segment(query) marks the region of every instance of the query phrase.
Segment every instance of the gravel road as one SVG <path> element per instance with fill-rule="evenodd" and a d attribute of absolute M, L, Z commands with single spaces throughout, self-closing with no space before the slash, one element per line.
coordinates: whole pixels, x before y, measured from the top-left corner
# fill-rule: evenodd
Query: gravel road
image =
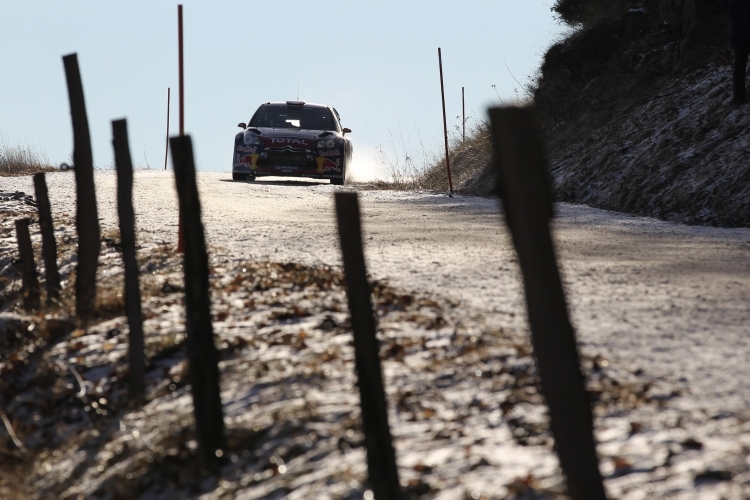
<path fill-rule="evenodd" d="M 750 411 L 748 326 L 750 322 L 750 230 L 694 227 L 559 203 L 554 229 L 572 316 L 582 348 L 595 407 L 601 465 L 611 497 L 623 500 L 717 498 L 746 498 L 750 489 Z M 560 480 L 548 442 L 544 438 L 542 405 L 523 402 L 533 388 L 515 387 L 519 394 L 508 390 L 506 376 L 479 377 L 532 365 L 515 334 L 526 335 L 523 299 L 515 256 L 495 200 L 417 193 L 370 190 L 365 187 L 343 186 L 360 191 L 370 274 L 414 296 L 443 296 L 444 309 L 410 311 L 382 317 L 381 330 L 390 357 L 396 344 L 405 350 L 403 359 L 385 359 L 385 376 L 392 406 L 391 418 L 403 479 L 417 488 L 428 485 L 434 499 L 491 498 L 473 493 L 524 491 L 528 486 L 552 492 Z M 314 397 L 315 419 L 325 419 L 325 438 L 307 447 L 314 456 L 339 460 L 335 440 L 355 412 L 347 346 L 336 362 L 326 362 L 324 391 L 311 382 L 289 384 L 289 369 L 305 380 L 307 367 L 317 365 L 346 335 L 333 336 L 319 329 L 320 316 L 283 326 L 263 318 L 274 312 L 261 305 L 281 300 L 275 291 L 251 297 L 253 285 L 237 288 L 238 277 L 261 280 L 268 261 L 340 265 L 331 184 L 298 181 L 232 182 L 227 174 L 203 173 L 198 177 L 212 260 L 217 339 L 223 344 L 245 342 L 257 347 L 223 363 L 223 398 L 230 423 L 239 431 L 267 417 L 272 434 L 280 429 L 273 408 L 293 409 L 300 394 L 326 393 L 334 406 Z M 51 462 L 36 461 L 36 470 L 47 486 L 32 479 L 28 488 L 89 496 L 95 491 L 116 491 L 128 475 L 163 437 L 169 443 L 175 433 L 159 421 L 186 422 L 190 400 L 184 388 L 154 394 L 148 409 L 159 415 L 155 429 L 141 428 L 145 440 L 131 443 L 139 427 L 153 421 L 138 412 L 121 416 L 128 430 L 115 421 L 100 440 L 113 450 L 126 443 L 133 452 L 108 469 L 75 445 Z M 160 243 L 175 244 L 177 229 L 176 201 L 170 172 L 138 171 L 134 193 L 142 253 L 151 261 L 169 260 L 171 268 L 143 276 L 143 287 L 163 290 L 148 301 L 148 339 L 157 345 L 179 330 L 183 311 L 158 280 L 180 281 L 179 260 Z M 203 484 L 204 499 L 218 498 L 226 488 L 249 500 L 285 490 L 284 481 L 295 481 L 294 498 L 310 498 L 335 483 L 345 498 L 356 497 L 364 473 L 362 456 L 349 455 L 352 470 L 339 471 L 317 461 L 311 470 L 304 455 L 290 461 L 289 479 L 272 480 L 255 471 L 262 459 L 232 461 L 221 488 Z M 123 318 L 116 318 L 47 354 L 75 361 L 86 379 L 100 384 L 102 371 L 115 370 L 125 345 L 108 333 L 121 326 Z M 74 213 L 75 190 L 71 173 L 55 173 L 48 176 L 54 214 L 62 221 Z M 98 171 L 96 177 L 103 232 L 116 227 L 114 172 Z M 30 419 L 40 387 L 30 387 L 7 407 L 15 419 Z M 0 178 L 0 196 L 13 211 L 7 195 L 16 191 L 34 192 L 29 178 Z M 285 311 L 331 299 L 330 292 L 289 298 Z M 100 279 L 117 279 L 116 251 L 108 249 Z M 52 430 L 30 424 L 19 428 L 30 445 Z M 247 373 L 268 363 L 276 366 L 248 388 Z M 71 419 L 61 436 L 79 435 L 86 418 Z M 443 329 L 421 325 L 428 315 L 448 322 Z M 410 406 L 414 393 L 429 407 L 423 415 Z M 485 350 L 473 356 L 461 342 L 479 342 Z M 283 433 L 262 445 L 271 450 L 289 437 Z M 516 355 L 497 363 L 497 354 L 511 345 Z M 7 228 L 0 252 L 14 246 Z M 71 466 L 80 472 L 72 482 L 65 479 Z M 285 339 L 304 338 L 308 345 L 289 344 Z M 117 404 L 116 389 L 101 392 Z M 512 406 L 509 414 L 500 411 L 500 400 Z M 309 432 L 303 418 L 297 431 Z M 82 404 L 74 400 L 68 414 Z"/>
<path fill-rule="evenodd" d="M 693 408 L 740 410 L 750 405 L 750 229 L 722 229 L 683 225 L 574 205 L 558 204 L 554 229 L 572 316 L 582 347 L 627 362 L 686 386 L 683 404 Z M 495 200 L 458 196 L 454 198 L 426 193 L 361 190 L 369 272 L 407 290 L 428 291 L 456 299 L 485 314 L 488 322 L 525 332 L 525 315 L 515 256 Z M 311 264 L 340 264 L 333 210 L 333 186 L 316 182 L 286 181 L 231 182 L 227 173 L 202 173 L 198 176 L 209 242 L 236 250 L 237 255 Z M 171 173 L 160 171 L 139 171 L 136 176 L 135 199 L 139 232 L 151 232 L 168 242 L 176 240 L 176 200 Z M 54 212 L 74 214 L 73 174 L 57 173 L 47 176 Z M 116 226 L 115 176 L 112 171 L 97 171 L 99 213 L 105 226 Z M 33 193 L 31 178 L 2 178 L 0 191 Z"/>

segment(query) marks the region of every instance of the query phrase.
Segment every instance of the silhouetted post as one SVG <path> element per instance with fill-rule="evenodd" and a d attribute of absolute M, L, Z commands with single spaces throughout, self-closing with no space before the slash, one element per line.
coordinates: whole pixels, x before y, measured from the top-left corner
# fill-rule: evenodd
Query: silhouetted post
<path fill-rule="evenodd" d="M 78 235 L 78 263 L 76 271 L 76 314 L 83 319 L 91 317 L 94 313 L 96 298 L 96 275 L 100 250 L 100 235 L 95 190 L 91 144 L 80 72 L 76 54 L 71 54 L 63 57 L 70 103 L 74 138 L 74 147 L 73 156 L 77 195 L 76 223 Z"/>
<path fill-rule="evenodd" d="M 169 137 L 170 115 L 171 88 L 168 87 L 168 97 L 167 116 L 167 120 L 166 131 L 167 129 L 166 137 L 165 156 L 164 169 L 167 169 L 168 154 L 169 146 Z"/>
<path fill-rule="evenodd" d="M 57 255 L 57 250 L 50 204 L 45 176 L 45 173 L 36 173 L 33 177 L 39 220 L 40 230 L 42 238 L 42 254 L 45 266 L 45 281 L 47 293 L 47 304 L 50 305 L 59 298 L 59 292 L 61 288 L 60 281 L 60 277 L 56 261 Z"/>
<path fill-rule="evenodd" d="M 449 157 L 448 134 L 445 101 L 445 95 L 443 79 L 442 59 L 441 48 L 438 48 L 441 89 L 442 104 L 444 128 L 445 149 L 446 161 L 446 165 L 449 184 L 449 196 L 453 198 L 453 191 Z"/>
<path fill-rule="evenodd" d="M 507 221 L 518 256 L 523 277 L 533 348 L 540 376 L 543 395 L 549 408 L 550 424 L 562 470 L 567 478 L 568 494 L 575 500 L 598 500 L 606 498 L 596 452 L 592 412 L 581 369 L 574 331 L 570 323 L 549 224 L 553 216 L 552 194 L 542 140 L 537 128 L 534 114 L 530 109 L 507 107 L 490 110 L 499 187 Z"/>
<path fill-rule="evenodd" d="M 462 140 L 465 141 L 465 93 L 465 89 L 463 86 L 462 88 Z"/>
<path fill-rule="evenodd" d="M 183 5 L 178 3 L 178 60 L 179 82 L 179 132 L 180 136 L 184 136 L 184 69 L 183 46 Z M 184 252 L 184 241 L 183 214 L 181 210 L 178 210 L 178 241 L 176 250 L 179 254 Z"/>
<path fill-rule="evenodd" d="M 39 307 L 40 303 L 39 283 L 38 282 L 33 250 L 29 230 L 29 219 L 21 219 L 15 221 L 16 232 L 19 251 L 22 267 L 22 285 L 23 307 L 26 309 L 35 309 Z"/>
<path fill-rule="evenodd" d="M 400 498 L 400 492 L 397 465 L 388 422 L 387 406 L 382 377 L 376 328 L 371 299 L 371 291 L 367 279 L 361 231 L 360 214 L 357 192 L 336 192 L 335 197 L 338 228 L 343 257 L 348 301 L 351 317 L 355 351 L 355 360 L 361 404 L 362 423 L 367 451 L 369 482 L 376 500 L 396 500 Z"/>
<path fill-rule="evenodd" d="M 133 169 L 129 148 L 126 119 L 112 121 L 113 143 L 118 182 L 117 187 L 117 200 L 120 232 L 125 278 L 125 303 L 129 329 L 129 392 L 130 400 L 133 405 L 141 405 L 145 395 L 145 374 L 144 343 L 138 265 L 136 255 L 136 243 L 134 210 L 132 201 Z"/>
<path fill-rule="evenodd" d="M 182 219 L 185 245 L 184 258 L 184 270 L 187 350 L 199 447 L 199 453 L 206 466 L 210 468 L 215 466 L 225 447 L 224 424 L 219 382 L 218 355 L 214 342 L 210 307 L 208 258 L 201 216 L 201 209 L 197 187 L 191 138 L 187 136 L 171 137 L 170 141 L 180 212 L 185 215 Z"/>

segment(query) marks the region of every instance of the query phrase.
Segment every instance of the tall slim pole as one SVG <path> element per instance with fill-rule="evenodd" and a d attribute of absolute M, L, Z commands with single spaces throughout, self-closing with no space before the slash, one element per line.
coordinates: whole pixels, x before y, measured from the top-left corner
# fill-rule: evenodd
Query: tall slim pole
<path fill-rule="evenodd" d="M 182 4 L 178 4 L 178 47 L 179 69 L 179 130 L 180 136 L 184 136 L 184 76 L 183 53 L 183 8 Z"/>
<path fill-rule="evenodd" d="M 171 88 L 168 88 L 168 95 L 167 118 L 167 126 L 166 139 L 165 156 L 164 169 L 167 169 L 168 152 L 169 146 L 169 136 L 170 114 Z"/>
<path fill-rule="evenodd" d="M 466 88 L 462 87 L 462 120 L 463 136 L 463 140 L 464 142 L 466 138 L 465 135 L 465 89 Z"/>
<path fill-rule="evenodd" d="M 180 137 L 184 136 L 184 76 L 183 53 L 183 7 L 180 3 L 178 6 L 178 48 L 179 70 L 179 133 Z M 183 218 L 182 211 L 178 208 L 178 240 L 176 252 L 180 253 L 184 253 Z"/>
<path fill-rule="evenodd" d="M 449 196 L 453 198 L 453 191 L 451 174 L 449 157 L 448 136 L 446 112 L 445 101 L 445 97 L 443 77 L 442 61 L 441 48 L 438 48 L 440 74 L 442 105 L 444 128 L 445 150 L 447 172 L 449 184 Z"/>

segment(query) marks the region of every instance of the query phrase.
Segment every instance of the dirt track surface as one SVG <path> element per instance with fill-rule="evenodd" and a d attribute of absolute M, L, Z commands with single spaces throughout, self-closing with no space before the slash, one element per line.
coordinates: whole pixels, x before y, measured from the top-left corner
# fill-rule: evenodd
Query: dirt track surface
<path fill-rule="evenodd" d="M 554 228 L 572 316 L 582 346 L 632 363 L 686 385 L 689 406 L 729 410 L 750 406 L 750 229 L 722 229 L 683 225 L 560 203 Z M 525 315 L 515 256 L 495 199 L 365 190 L 361 194 L 369 273 L 408 290 L 424 290 L 457 299 L 485 313 L 490 322 L 524 331 Z M 312 264 L 341 264 L 333 210 L 333 185 L 298 181 L 231 182 L 228 174 L 204 173 L 198 175 L 208 241 L 236 250 L 238 255 Z M 136 174 L 135 199 L 139 231 L 155 233 L 168 242 L 176 240 L 176 200 L 171 172 L 141 171 Z M 53 211 L 74 213 L 73 174 L 48 174 Z M 97 172 L 100 214 L 104 226 L 116 226 L 115 175 L 111 172 Z M 3 179 L 1 191 L 33 191 L 30 177 Z"/>
<path fill-rule="evenodd" d="M 589 389 L 594 398 L 601 465 L 612 498 L 746 498 L 750 488 L 750 444 L 748 310 L 750 230 L 732 230 L 686 226 L 564 204 L 558 206 L 555 233 L 571 310 L 584 356 Z M 524 402 L 536 389 L 520 385 L 508 393 L 507 375 L 534 366 L 517 334 L 527 334 L 516 260 L 495 200 L 414 193 L 361 190 L 367 257 L 373 278 L 386 279 L 395 289 L 448 298 L 433 310 L 405 311 L 380 319 L 386 347 L 385 376 L 401 472 L 419 488 L 430 485 L 423 498 L 458 500 L 486 490 L 506 499 L 531 488 L 558 499 L 559 482 L 540 399 Z M 356 414 L 349 350 L 323 372 L 331 387 L 315 388 L 305 374 L 308 366 L 322 366 L 319 356 L 349 339 L 345 327 L 335 335 L 319 330 L 317 316 L 282 325 L 267 321 L 262 303 L 280 301 L 273 288 L 248 303 L 254 285 L 229 293 L 222 284 L 235 288 L 239 274 L 259 281 L 267 262 L 295 262 L 317 266 L 341 263 L 333 214 L 333 186 L 311 182 L 232 183 L 226 174 L 199 174 L 199 182 L 213 268 L 215 326 L 220 344 L 242 341 L 253 346 L 222 363 L 223 397 L 232 430 L 247 432 L 249 422 L 268 417 L 269 441 L 254 453 L 284 445 L 283 420 L 266 413 L 278 407 L 293 411 L 297 395 L 324 393 L 341 403 L 330 416 L 322 406 L 313 412 L 333 440 L 312 445 L 310 454 L 339 462 L 335 440 Z M 125 472 L 139 469 L 141 460 L 154 450 L 156 433 L 169 443 L 176 431 L 158 422 L 173 419 L 189 434 L 189 398 L 183 386 L 161 393 L 161 383 L 147 408 L 160 416 L 152 434 L 143 413 L 119 413 L 101 424 L 100 442 L 86 439 L 86 418 L 72 418 L 60 436 L 77 436 L 66 453 L 46 463 L 43 456 L 34 465 L 47 486 L 32 479 L 40 499 L 67 488 L 64 498 L 118 491 L 118 482 L 146 485 L 161 473 L 146 474 L 141 483 L 130 481 Z M 136 174 L 135 203 L 145 268 L 141 286 L 162 290 L 145 306 L 156 313 L 147 326 L 148 338 L 157 343 L 180 331 L 183 314 L 176 294 L 158 280 L 180 283 L 179 259 L 171 250 L 176 239 L 176 206 L 171 173 L 147 171 Z M 325 498 L 338 498 L 326 484 L 341 485 L 343 498 L 358 498 L 360 483 L 364 477 L 362 456 L 343 453 L 354 469 L 342 475 L 318 461 L 311 465 L 305 455 L 291 461 L 289 478 L 266 478 L 255 471 L 263 459 L 243 458 L 222 470 L 229 488 L 242 498 L 283 498 L 286 482 L 294 481 L 294 498 L 312 497 L 310 491 L 327 491 Z M 87 330 L 49 353 L 76 363 L 85 377 L 99 380 L 102 369 L 123 370 L 119 360 L 101 364 L 114 344 L 122 355 L 125 344 L 109 337 L 125 324 L 121 316 Z M 74 213 L 73 175 L 59 173 L 48 176 L 54 214 L 62 222 Z M 113 172 L 96 173 L 103 232 L 116 226 Z M 35 411 L 37 386 L 14 396 L 9 412 L 21 421 Z M 114 449 L 126 442 L 133 453 L 118 455 L 117 467 L 91 454 L 102 443 Z M 285 311 L 343 296 L 339 289 L 290 300 Z M 0 197 L 12 206 L 7 195 L 17 190 L 32 193 L 31 179 L 15 178 L 0 183 Z M 287 361 L 252 384 L 246 374 L 280 356 Z M 117 252 L 108 248 L 101 279 L 113 279 L 119 274 Z M 30 447 L 47 430 L 30 425 L 18 429 Z M 226 487 L 200 483 L 204 498 L 219 498 Z M 297 370 L 306 383 L 288 385 L 288 369 Z M 166 254 L 171 268 L 147 273 Z M 440 328 L 415 325 L 429 316 L 444 325 Z M 118 406 L 117 389 L 103 390 L 112 405 Z M 131 443 L 131 426 L 149 438 Z M 59 412 L 70 416 L 80 403 L 72 396 L 71 408 Z M 14 248 L 7 229 L 1 250 Z M 345 308 L 337 308 L 336 322 L 346 322 Z M 66 470 L 75 465 L 80 474 L 68 480 Z M 309 346 L 286 342 L 287 337 L 303 339 Z M 485 351 L 469 354 L 477 342 Z M 413 402 L 430 406 L 419 412 Z M 163 380 L 157 365 L 152 376 Z M 406 356 L 391 359 L 402 348 Z"/>

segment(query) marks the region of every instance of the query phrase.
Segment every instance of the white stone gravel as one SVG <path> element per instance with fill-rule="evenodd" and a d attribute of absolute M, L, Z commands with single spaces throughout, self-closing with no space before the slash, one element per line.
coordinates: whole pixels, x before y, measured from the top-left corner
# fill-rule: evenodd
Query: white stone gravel
<path fill-rule="evenodd" d="M 723 468 L 739 471 L 734 482 L 697 481 L 694 477 L 727 461 L 736 462 L 750 450 L 746 418 L 750 395 L 750 300 L 750 229 L 721 229 L 682 225 L 560 203 L 554 227 L 572 317 L 584 352 L 602 355 L 623 366 L 639 368 L 649 377 L 664 382 L 653 390 L 680 394 L 662 408 L 646 407 L 631 414 L 596 423 L 609 491 L 621 498 L 651 498 L 655 495 L 683 498 L 744 498 L 737 485 L 750 483 L 747 471 L 731 463 Z M 418 193 L 360 190 L 369 270 L 375 279 L 387 278 L 393 286 L 461 300 L 468 313 L 481 317 L 484 323 L 526 333 L 522 293 L 514 253 L 495 200 Z M 199 182 L 209 243 L 229 250 L 238 257 L 336 265 L 340 263 L 330 185 L 301 181 L 230 182 L 228 174 L 200 173 Z M 136 174 L 135 199 L 139 233 L 154 241 L 175 242 L 177 218 L 173 181 L 170 172 L 142 171 Z M 549 453 L 537 447 L 523 448 L 505 456 L 499 447 L 486 452 L 506 469 L 549 470 Z M 74 189 L 70 172 L 47 175 L 54 212 L 74 214 Z M 102 225 L 116 227 L 113 172 L 96 172 Z M 0 178 L 0 192 L 33 191 L 29 178 Z M 674 449 L 691 437 L 703 443 L 703 449 L 681 452 L 673 461 Z M 636 470 L 624 475 L 618 472 L 617 457 L 626 457 Z M 493 484 L 491 475 L 484 479 L 480 468 L 474 476 L 479 486 Z M 445 491 L 435 498 L 462 498 L 463 490 Z M 632 423 L 645 423 L 646 431 L 630 436 Z M 430 458 L 440 463 L 438 451 Z"/>
<path fill-rule="evenodd" d="M 684 225 L 568 204 L 558 204 L 554 227 L 572 318 L 582 345 L 688 382 L 692 405 L 736 411 L 750 405 L 750 229 L 724 229 Z M 412 290 L 425 290 L 461 300 L 485 313 L 490 321 L 522 331 L 526 329 L 522 294 L 514 253 L 494 199 L 405 192 L 361 190 L 368 270 L 376 279 L 388 278 L 393 285 Z M 234 250 L 238 255 L 314 264 L 340 265 L 340 260 L 333 209 L 333 186 L 314 182 L 281 180 L 250 183 L 231 182 L 229 174 L 199 173 L 199 181 L 208 242 Z M 138 231 L 168 242 L 176 241 L 176 200 L 171 172 L 139 171 L 136 176 L 135 197 Z M 111 171 L 97 171 L 99 213 L 105 226 L 116 227 L 115 175 Z M 53 211 L 74 214 L 73 173 L 48 174 Z M 0 191 L 33 191 L 30 178 L 0 178 Z"/>

